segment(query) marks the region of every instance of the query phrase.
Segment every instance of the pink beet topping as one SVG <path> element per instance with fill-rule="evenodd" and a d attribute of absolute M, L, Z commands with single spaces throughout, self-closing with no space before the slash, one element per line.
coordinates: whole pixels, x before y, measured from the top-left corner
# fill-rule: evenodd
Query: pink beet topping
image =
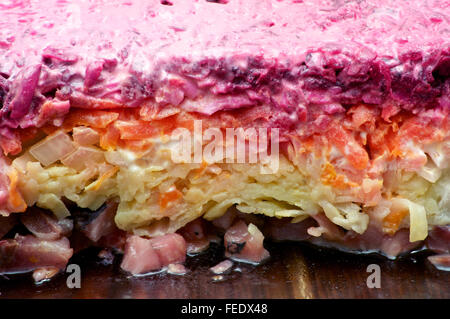
<path fill-rule="evenodd" d="M 182 58 L 205 57 L 218 57 L 230 54 L 242 54 L 263 55 L 270 58 L 282 55 L 295 57 L 297 61 L 304 60 L 309 48 L 326 47 L 346 51 L 367 59 L 379 57 L 396 60 L 404 53 L 425 51 L 449 46 L 449 36 L 448 23 L 450 8 L 448 1 L 436 0 L 407 1 L 403 0 L 352 1 L 330 0 L 279 1 L 263 0 L 231 0 L 226 5 L 200 0 L 183 0 L 173 1 L 173 5 L 164 5 L 158 0 L 143 1 L 121 0 L 80 1 L 70 0 L 6 0 L 0 4 L 1 16 L 0 27 L 1 71 L 11 74 L 23 65 L 40 62 L 45 51 L 47 56 L 63 62 L 80 61 L 77 65 L 85 71 L 86 66 L 101 58 L 117 59 L 122 71 L 128 71 L 133 64 L 144 72 L 150 72 L 155 66 L 155 60 L 168 60 L 175 56 Z M 354 64 L 352 72 L 358 72 L 361 66 Z"/>
<path fill-rule="evenodd" d="M 65 113 L 48 111 L 42 116 L 42 104 L 52 98 L 55 106 L 66 100 L 73 107 L 136 107 L 146 100 L 152 100 L 162 108 L 169 106 L 210 115 L 217 111 L 270 105 L 274 120 L 270 125 L 293 129 L 307 118 L 305 109 L 320 104 L 330 104 L 331 114 L 343 105 L 365 103 L 383 107 L 392 99 L 404 109 L 417 112 L 431 107 L 441 109 L 450 107 L 450 36 L 449 32 L 450 6 L 448 0 L 374 0 L 356 1 L 232 0 L 228 1 L 180 0 L 170 2 L 118 0 L 86 1 L 64 0 L 7 0 L 0 4 L 0 137 L 5 154 L 18 152 L 16 127 L 44 126 L 46 116 L 48 121 L 63 118 Z M 191 102 L 201 96 L 202 103 Z"/>

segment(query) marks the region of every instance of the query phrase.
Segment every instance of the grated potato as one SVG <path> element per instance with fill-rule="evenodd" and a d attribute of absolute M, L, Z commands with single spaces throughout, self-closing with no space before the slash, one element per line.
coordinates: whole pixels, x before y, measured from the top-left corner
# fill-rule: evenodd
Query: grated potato
<path fill-rule="evenodd" d="M 160 232 L 173 232 L 193 220 L 201 216 L 211 221 L 223 215 L 229 207 L 235 205 L 242 213 L 261 214 L 272 217 L 291 217 L 294 223 L 323 211 L 332 222 L 348 230 L 363 233 L 367 228 L 370 215 L 377 210 L 372 209 L 384 198 L 397 198 L 407 200 L 411 214 L 411 223 L 403 221 L 402 227 L 411 227 L 411 240 L 423 239 L 429 225 L 444 225 L 450 223 L 450 201 L 448 188 L 450 176 L 448 169 L 443 169 L 432 176 L 440 176 L 433 184 L 428 176 L 422 177 L 423 173 L 405 172 L 396 175 L 387 188 L 381 180 L 366 177 L 359 183 L 340 190 L 323 184 L 320 178 L 322 168 L 327 162 L 327 157 L 315 158 L 313 154 L 305 154 L 303 159 L 289 160 L 281 154 L 279 169 L 275 174 L 262 174 L 260 164 L 242 164 L 210 163 L 205 167 L 198 163 L 172 163 L 170 156 L 170 146 L 161 142 L 158 147 L 140 157 L 127 150 L 120 149 L 104 151 L 98 148 L 91 147 L 92 152 L 103 152 L 104 162 L 92 161 L 82 170 L 83 165 L 77 165 L 77 169 L 64 166 L 60 161 L 45 167 L 26 153 L 27 162 L 24 166 L 24 158 L 16 159 L 19 175 L 19 188 L 28 206 L 35 205 L 51 210 L 60 218 L 69 215 L 68 211 L 61 199 L 66 198 L 85 208 L 96 210 L 109 198 L 118 197 L 120 201 L 115 219 L 117 226 L 123 230 L 150 235 Z M 165 195 L 173 189 L 180 193 L 179 197 L 162 205 Z M 376 190 L 371 202 L 364 202 L 360 195 Z"/>

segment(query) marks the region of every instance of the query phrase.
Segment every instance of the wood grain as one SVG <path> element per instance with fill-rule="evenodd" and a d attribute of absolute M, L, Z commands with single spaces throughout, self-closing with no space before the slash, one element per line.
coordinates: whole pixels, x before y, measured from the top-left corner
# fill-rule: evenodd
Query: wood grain
<path fill-rule="evenodd" d="M 257 267 L 235 262 L 232 272 L 224 276 L 223 281 L 215 282 L 208 268 L 223 260 L 223 251 L 216 247 L 195 258 L 188 258 L 186 265 L 190 272 L 183 276 L 160 274 L 137 278 L 131 277 L 121 272 L 117 264 L 106 266 L 100 264 L 93 251 L 77 256 L 72 262 L 80 265 L 82 270 L 81 289 L 69 289 L 66 285 L 67 274 L 62 274 L 51 281 L 38 286 L 33 283 L 29 275 L 0 279 L 0 298 L 193 298 L 357 298 L 450 298 L 450 273 L 436 270 L 427 261 L 424 253 L 395 261 L 391 261 L 375 256 L 350 255 L 332 250 L 320 249 L 297 243 L 270 244 L 271 259 L 266 263 Z M 371 274 L 366 272 L 367 265 L 377 263 L 381 268 L 381 289 L 369 289 L 366 284 L 366 279 Z"/>

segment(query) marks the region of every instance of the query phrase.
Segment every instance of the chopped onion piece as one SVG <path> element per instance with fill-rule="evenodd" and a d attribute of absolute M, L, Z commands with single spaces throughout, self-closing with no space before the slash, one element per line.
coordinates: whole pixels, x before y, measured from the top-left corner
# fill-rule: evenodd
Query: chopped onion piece
<path fill-rule="evenodd" d="M 425 208 L 421 205 L 404 198 L 391 198 L 392 205 L 390 209 L 392 212 L 399 211 L 407 209 L 409 211 L 410 223 L 410 242 L 420 241 L 426 238 L 428 234 L 428 225 L 427 216 Z"/>
<path fill-rule="evenodd" d="M 55 267 L 45 267 L 43 268 L 39 268 L 35 270 L 34 271 L 32 276 L 34 280 L 36 283 L 40 283 L 49 279 L 55 276 L 59 271 L 59 269 Z"/>
<path fill-rule="evenodd" d="M 66 156 L 75 151 L 75 146 L 71 139 L 67 134 L 62 131 L 57 131 L 31 147 L 30 149 L 30 153 L 45 166 L 52 164 Z"/>
<path fill-rule="evenodd" d="M 74 127 L 73 129 L 73 133 L 72 135 L 75 142 L 76 143 L 83 146 L 88 146 L 96 144 L 98 144 L 100 140 L 100 136 L 98 132 L 93 129 L 88 127 L 81 126 L 79 127 Z"/>
<path fill-rule="evenodd" d="M 275 216 L 278 217 L 294 217 L 305 216 L 305 219 L 309 215 L 305 212 L 301 210 L 289 209 L 285 209 L 287 210 L 280 210 L 276 212 L 275 211 Z"/>
<path fill-rule="evenodd" d="M 248 232 L 254 237 L 259 239 L 264 237 L 260 230 L 254 224 L 250 223 L 247 228 Z"/>
<path fill-rule="evenodd" d="M 187 273 L 188 272 L 184 265 L 180 264 L 169 264 L 167 270 L 167 271 L 169 274 L 178 275 L 183 275 Z"/>
<path fill-rule="evenodd" d="M 80 146 L 72 153 L 62 159 L 61 162 L 65 165 L 72 168 L 76 169 L 77 171 L 81 171 L 91 165 L 96 163 L 100 163 L 104 162 L 104 157 L 103 153 L 100 149 L 93 147 Z"/>
<path fill-rule="evenodd" d="M 25 173 L 27 169 L 27 163 L 30 162 L 37 162 L 37 160 L 28 152 L 27 152 L 22 155 L 18 157 L 13 160 L 12 165 L 19 171 L 23 173 Z"/>
<path fill-rule="evenodd" d="M 300 215 L 296 217 L 292 218 L 290 222 L 293 223 L 298 223 L 303 221 L 310 217 L 308 214 L 304 214 L 306 215 Z"/>
<path fill-rule="evenodd" d="M 444 150 L 447 143 L 448 146 L 448 142 L 444 142 L 442 143 L 435 143 L 428 145 L 424 147 L 425 152 L 429 155 L 436 166 L 441 169 L 444 169 L 448 167 L 448 164 L 447 157 Z"/>
<path fill-rule="evenodd" d="M 132 164 L 136 159 L 135 154 L 129 151 L 121 150 L 119 151 L 109 151 L 105 153 L 105 157 L 107 162 L 117 166 L 128 166 Z"/>
<path fill-rule="evenodd" d="M 322 208 L 327 218 L 332 222 L 348 230 L 352 230 L 360 234 L 364 233 L 367 228 L 369 221 L 369 216 L 366 214 L 359 211 L 360 210 L 358 206 L 354 205 L 346 207 L 341 205 L 341 209 L 339 209 L 335 206 L 329 202 L 325 200 L 320 200 L 319 204 Z"/>
<path fill-rule="evenodd" d="M 432 183 L 435 183 L 441 176 L 441 169 L 437 168 L 435 164 L 431 163 L 427 163 L 426 165 L 422 167 L 420 171 L 418 171 L 418 175 L 422 177 L 428 181 Z"/>
<path fill-rule="evenodd" d="M 214 266 L 210 268 L 210 271 L 217 275 L 223 274 L 227 272 L 232 268 L 233 264 L 233 262 L 232 261 L 227 259 Z"/>
<path fill-rule="evenodd" d="M 423 240 L 427 237 L 428 233 L 428 225 L 426 212 L 424 206 L 409 201 L 410 223 L 410 242 L 413 242 Z"/>
<path fill-rule="evenodd" d="M 54 194 L 42 194 L 44 195 L 40 195 L 38 201 L 37 206 L 47 209 L 51 210 L 59 220 L 61 220 L 71 215 L 70 214 L 70 213 L 60 198 L 59 198 Z"/>
<path fill-rule="evenodd" d="M 427 258 L 428 260 L 433 266 L 442 271 L 450 271 L 450 254 L 439 254 L 441 255 L 436 255 L 430 256 Z"/>

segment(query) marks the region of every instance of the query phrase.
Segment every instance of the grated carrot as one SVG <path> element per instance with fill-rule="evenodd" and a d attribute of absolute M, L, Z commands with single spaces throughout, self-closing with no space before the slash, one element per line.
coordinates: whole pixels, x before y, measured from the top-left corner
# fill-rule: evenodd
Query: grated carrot
<path fill-rule="evenodd" d="M 330 185 L 339 189 L 343 189 L 349 187 L 354 187 L 358 186 L 358 184 L 348 181 L 345 176 L 341 174 L 337 174 L 334 167 L 331 163 L 327 162 L 323 167 L 321 175 L 321 180 L 324 185 Z"/>
<path fill-rule="evenodd" d="M 391 235 L 395 234 L 399 228 L 402 221 L 408 214 L 408 210 L 406 209 L 402 209 L 404 210 L 398 210 L 390 212 L 388 215 L 384 217 L 383 222 L 383 232 L 384 232 Z"/>
<path fill-rule="evenodd" d="M 119 171 L 119 167 L 115 166 L 114 166 L 99 177 L 99 179 L 95 182 L 86 187 L 87 188 L 89 188 L 89 190 L 97 191 L 105 181 Z"/>
<path fill-rule="evenodd" d="M 9 200 L 13 208 L 14 213 L 15 212 L 23 212 L 26 210 L 27 206 L 20 193 L 18 192 L 17 187 L 18 175 L 16 170 L 14 169 L 10 169 L 8 173 L 8 177 L 10 181 L 9 194 Z"/>
<path fill-rule="evenodd" d="M 177 200 L 183 196 L 183 194 L 174 186 L 172 186 L 168 191 L 160 194 L 159 197 L 159 206 L 163 209 L 168 208 L 169 204 Z"/>

